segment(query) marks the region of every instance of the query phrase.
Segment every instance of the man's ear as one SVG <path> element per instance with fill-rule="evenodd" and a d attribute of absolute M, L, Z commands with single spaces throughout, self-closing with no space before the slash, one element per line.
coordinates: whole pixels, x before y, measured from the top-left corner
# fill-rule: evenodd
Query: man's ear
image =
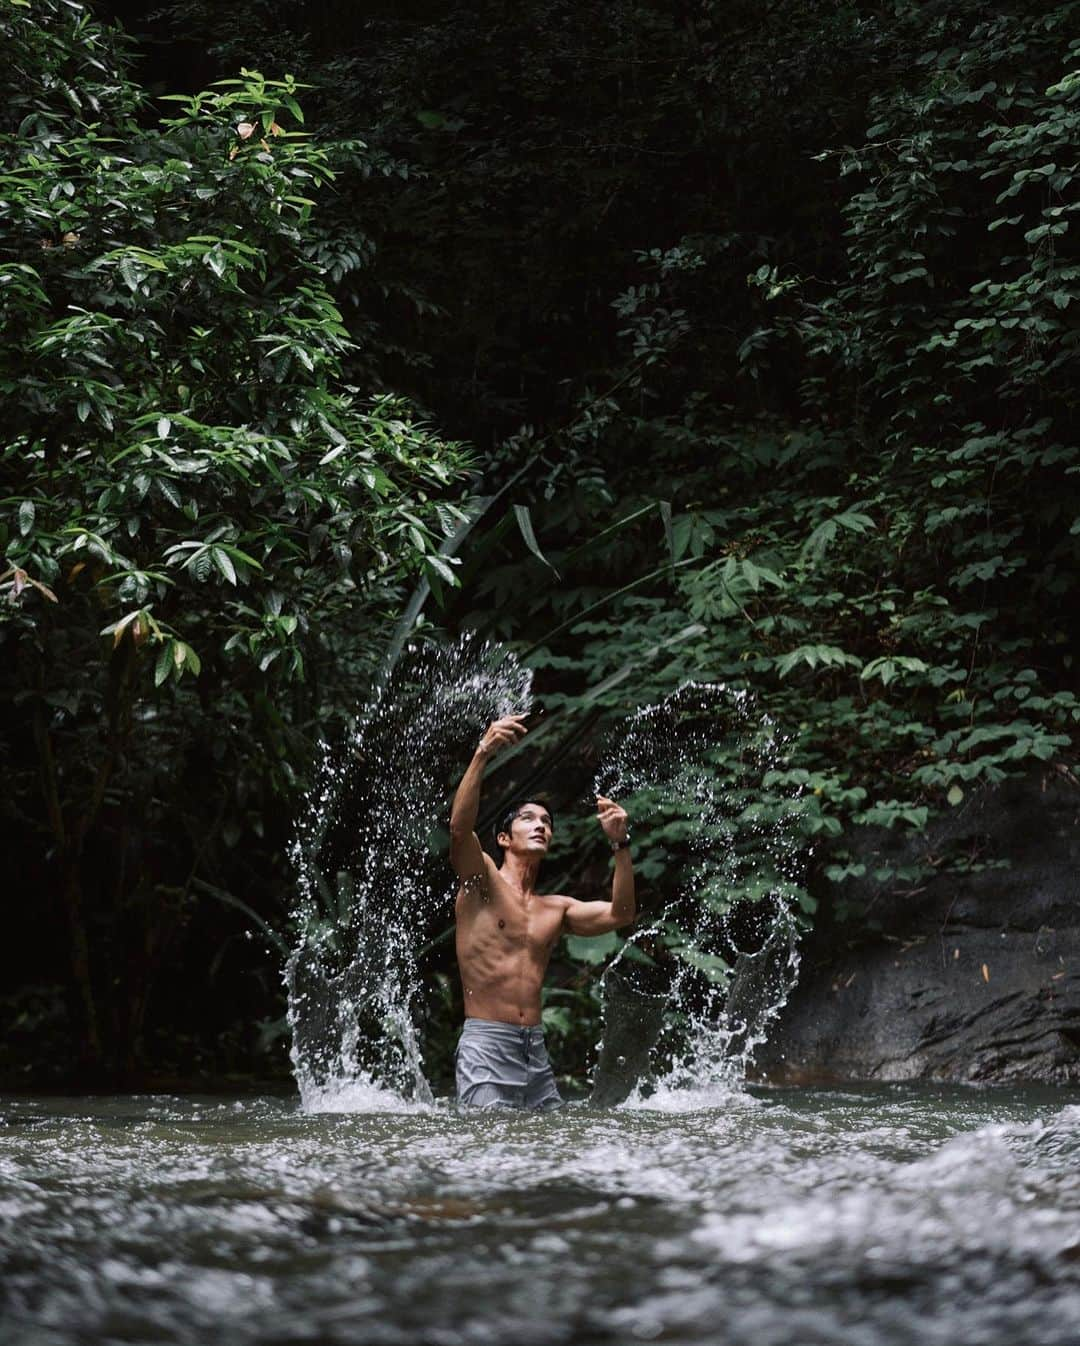
<path fill-rule="evenodd" d="M 510 834 L 505 830 L 498 832 L 496 838 L 496 842 L 501 848 L 505 850 L 511 839 Z M 507 838 L 506 842 L 502 841 L 503 837 Z"/>

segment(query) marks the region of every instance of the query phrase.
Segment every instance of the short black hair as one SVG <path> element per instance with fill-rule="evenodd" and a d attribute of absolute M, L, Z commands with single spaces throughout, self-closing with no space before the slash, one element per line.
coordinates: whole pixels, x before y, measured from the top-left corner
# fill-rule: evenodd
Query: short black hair
<path fill-rule="evenodd" d="M 504 832 L 509 833 L 513 821 L 524 807 L 530 804 L 534 804 L 544 809 L 550 815 L 554 824 L 554 815 L 550 805 L 545 798 L 538 796 L 530 796 L 516 801 L 509 805 L 498 821 L 492 827 L 492 839 L 497 849 L 502 850 L 497 837 Z"/>

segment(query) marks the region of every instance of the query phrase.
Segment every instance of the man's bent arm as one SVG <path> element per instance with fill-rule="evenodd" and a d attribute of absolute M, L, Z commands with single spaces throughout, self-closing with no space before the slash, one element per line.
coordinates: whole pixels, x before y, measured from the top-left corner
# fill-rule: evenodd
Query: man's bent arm
<path fill-rule="evenodd" d="M 570 933 L 581 936 L 598 936 L 632 923 L 636 917 L 635 881 L 629 849 L 622 849 L 615 852 L 615 868 L 611 902 L 570 900 L 564 919 Z"/>

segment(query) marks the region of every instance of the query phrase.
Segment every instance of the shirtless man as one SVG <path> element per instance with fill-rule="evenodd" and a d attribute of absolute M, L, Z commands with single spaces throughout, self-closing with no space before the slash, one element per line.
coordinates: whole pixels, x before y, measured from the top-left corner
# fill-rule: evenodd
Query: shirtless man
<path fill-rule="evenodd" d="M 497 719 L 486 729 L 454 796 L 451 815 L 451 863 L 461 882 L 456 899 L 456 947 L 467 1015 L 455 1058 L 458 1101 L 476 1106 L 548 1109 L 561 1104 L 541 1030 L 541 989 L 552 949 L 564 932 L 585 936 L 600 935 L 633 922 L 637 910 L 626 812 L 609 798 L 597 797 L 598 819 L 615 855 L 611 901 L 581 901 L 561 895 L 544 896 L 535 892 L 538 870 L 552 839 L 552 816 L 545 805 L 529 800 L 515 804 L 495 826 L 495 840 L 504 853 L 501 867 L 484 852 L 475 831 L 483 772 L 488 761 L 503 747 L 518 742 L 526 732 L 524 714 Z"/>

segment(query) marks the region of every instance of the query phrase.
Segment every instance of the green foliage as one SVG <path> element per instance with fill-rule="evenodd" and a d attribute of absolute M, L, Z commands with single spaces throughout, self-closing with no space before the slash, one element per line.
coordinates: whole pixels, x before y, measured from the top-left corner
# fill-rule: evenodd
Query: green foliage
<path fill-rule="evenodd" d="M 885 84 L 869 103 L 865 145 L 817 158 L 841 166 L 846 247 L 832 277 L 807 281 L 771 262 L 749 272 L 760 305 L 757 325 L 738 333 L 738 361 L 766 403 L 754 413 L 713 381 L 685 382 L 704 347 L 722 369 L 729 344 L 712 322 L 717 300 L 698 250 L 640 252 L 644 276 L 614 300 L 626 352 L 601 403 L 586 389 L 580 419 L 560 438 L 577 480 L 565 487 L 554 464 L 537 530 L 564 580 L 556 593 L 534 579 L 511 622 L 504 603 L 522 588 L 519 562 L 489 567 L 481 586 L 500 610 L 495 629 L 512 636 L 520 623 L 551 625 L 532 661 L 562 690 L 544 699 L 570 712 L 654 699 L 688 676 L 753 688 L 762 710 L 792 736 L 789 767 L 765 777 L 760 802 L 770 808 L 801 788 L 801 833 L 816 846 L 815 892 L 838 904 L 859 828 L 922 831 L 937 810 L 960 804 L 968 791 L 1068 755 L 1080 716 L 1072 684 L 1078 528 L 1074 302 L 1080 300 L 1069 230 L 1077 199 L 1069 151 L 1080 133 L 1075 3 L 1045 13 L 1009 12 L 986 21 L 976 6 L 955 6 L 928 26 L 920 7 L 898 11 L 895 38 L 917 55 L 905 85 Z M 551 539 L 600 528 L 614 516 L 634 517 L 651 492 L 671 501 L 670 567 L 660 539 L 639 526 L 572 566 Z M 644 354 L 651 336 L 678 312 L 680 330 L 661 361 Z M 644 855 L 641 870 L 650 880 L 679 867 L 676 850 Z M 924 871 L 908 865 L 878 877 L 910 888 Z M 784 407 L 791 388 L 781 363 L 801 372 L 796 413 Z M 629 666 L 633 676 L 597 698 L 589 691 Z"/>
<path fill-rule="evenodd" d="M 532 765 L 585 790 L 605 727 L 690 677 L 750 688 L 789 746 L 744 802 L 744 827 L 787 807 L 815 860 L 801 910 L 836 914 L 863 879 L 914 890 L 925 865 L 874 860 L 875 839 L 918 834 L 982 785 L 1071 757 L 1079 711 L 1074 689 L 1077 553 L 1076 264 L 1077 3 L 898 5 L 701 3 L 690 13 L 653 0 L 505 5 L 364 7 L 255 1 L 236 25 L 201 0 L 149 21 L 222 60 L 220 72 L 295 69 L 305 85 L 250 74 L 171 103 L 159 127 L 118 61 L 119 38 L 71 6 L 11 7 L 2 19 L 17 78 L 5 110 L 2 386 L 13 407 L 2 467 L 9 684 L 55 751 L 78 818 L 92 799 L 153 799 L 153 817 L 184 816 L 204 869 L 235 866 L 222 890 L 283 892 L 279 852 L 259 837 L 321 717 L 351 704 L 414 582 L 392 649 L 412 630 L 473 626 L 528 651 L 549 716 Z M 694 822 L 658 811 L 635 820 L 635 859 L 646 899 L 659 904 L 689 871 Z M 560 952 L 548 1022 L 582 1062 L 598 972 L 576 944 Z M 561 818 L 553 885 L 597 896 L 607 878 L 593 821 Z M 387 390 L 405 390 L 476 449 L 484 494 L 455 513 L 444 490 L 464 461 Z M 145 928 L 162 928 L 188 873 L 154 871 Z M 210 774 L 229 783 L 221 820 L 192 805 Z M 663 956 L 698 956 L 676 924 L 656 944 Z M 32 733 L 19 722 L 11 739 L 26 787 Z M 719 724 L 716 775 L 730 776 L 735 750 Z M 10 825 L 56 831 L 31 810 Z M 88 765 L 113 761 L 99 790 Z"/>
<path fill-rule="evenodd" d="M 197 669 L 179 633 L 195 628 L 204 647 L 221 644 L 227 666 L 254 660 L 262 672 L 281 656 L 285 677 L 301 673 L 304 638 L 319 621 L 335 622 L 368 578 L 430 555 L 441 530 L 429 500 L 461 466 L 461 454 L 432 437 L 399 402 L 384 396 L 365 406 L 353 391 L 335 384 L 349 340 L 340 315 L 301 244 L 314 190 L 330 176 L 324 152 L 282 122 L 301 120 L 294 80 L 270 81 L 251 71 L 208 93 L 187 97 L 157 133 L 98 123 L 57 139 L 59 113 L 42 106 L 27 116 L 8 146 L 2 184 L 8 255 L 1 292 L 6 333 L 0 390 L 20 408 L 17 431 L 2 449 L 8 479 L 22 489 L 7 496 L 3 540 L 11 567 L 40 583 L 91 586 L 99 612 L 122 611 L 105 629 L 117 644 L 126 631 L 174 656 L 156 664 L 157 681 Z M 30 22 L 24 18 L 9 35 L 17 53 Z"/>
<path fill-rule="evenodd" d="M 368 152 L 355 163 L 334 159 L 339 194 L 323 216 L 327 260 L 344 247 L 356 257 L 334 280 L 352 330 L 388 354 L 376 367 L 403 377 L 477 444 L 492 445 L 526 424 L 548 431 L 577 415 L 582 383 L 588 384 L 591 424 L 601 430 L 621 331 L 638 358 L 622 389 L 646 400 L 660 375 L 686 387 L 717 355 L 713 332 L 729 334 L 723 369 L 734 372 L 733 326 L 747 323 L 753 310 L 742 279 L 776 247 L 784 257 L 831 246 L 836 212 L 821 200 L 810 155 L 829 137 L 857 134 L 862 100 L 896 58 L 888 23 L 840 2 L 817 7 L 786 0 L 765 9 L 746 0 L 706 0 L 685 13 L 662 0 L 534 0 L 510 13 L 496 0 L 413 5 L 406 20 L 393 6 L 343 7 L 320 0 L 294 5 L 252 0 L 242 24 L 224 24 L 211 0 L 166 5 L 175 40 L 202 39 L 229 71 L 241 64 L 294 62 L 313 86 L 308 115 L 338 142 L 362 136 Z M 721 287 L 725 301 L 703 327 L 694 288 Z M 679 272 L 692 300 L 656 289 Z M 361 194 L 374 205 L 358 225 L 351 201 Z M 639 273 L 634 254 L 653 259 L 658 276 Z"/>
<path fill-rule="evenodd" d="M 85 892 L 88 852 L 119 848 L 107 902 L 159 921 L 162 901 L 189 907 L 192 884 L 207 861 L 240 839 L 264 790 L 287 793 L 304 763 L 327 692 L 371 661 L 379 642 L 362 638 L 404 578 L 434 563 L 450 585 L 456 577 L 435 553 L 461 514 L 443 499 L 467 462 L 462 449 L 437 437 L 401 399 L 349 386 L 342 371 L 352 340 L 306 244 L 315 193 L 332 178 L 327 152 L 303 132 L 297 82 L 246 70 L 202 93 L 172 98 L 173 112 L 156 127 L 137 121 L 141 98 L 113 53 L 114 39 L 78 6 L 58 0 L 0 16 L 5 57 L 18 74 L 17 121 L 0 139 L 0 390 L 6 410 L 0 452 L 0 510 L 6 695 L 31 722 L 40 757 L 45 814 L 37 819 L 68 877 L 65 897 L 91 1058 L 103 1058 L 95 1001 L 105 995 L 82 908 L 89 901 L 92 923 L 104 894 Z M 220 798 L 192 797 L 192 775 L 210 769 L 226 787 Z M 149 844 L 164 850 L 160 865 L 132 862 Z M 117 1045 L 129 1054 L 137 1045 L 137 1021 Z M 119 995 L 139 995 L 121 977 Z"/>

